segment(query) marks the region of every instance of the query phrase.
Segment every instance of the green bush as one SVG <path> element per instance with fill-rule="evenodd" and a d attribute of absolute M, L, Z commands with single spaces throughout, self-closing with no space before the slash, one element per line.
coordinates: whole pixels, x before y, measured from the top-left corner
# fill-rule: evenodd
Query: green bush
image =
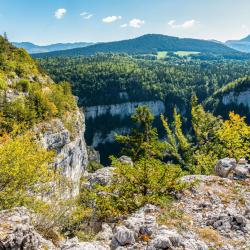
<path fill-rule="evenodd" d="M 104 167 L 103 165 L 96 161 L 90 161 L 87 166 L 87 171 L 90 173 L 92 173 L 98 170 L 99 169 L 103 168 Z"/>
<path fill-rule="evenodd" d="M 27 80 L 21 80 L 15 84 L 17 85 L 15 86 L 18 91 L 25 92 L 29 92 L 30 86 L 30 82 Z"/>

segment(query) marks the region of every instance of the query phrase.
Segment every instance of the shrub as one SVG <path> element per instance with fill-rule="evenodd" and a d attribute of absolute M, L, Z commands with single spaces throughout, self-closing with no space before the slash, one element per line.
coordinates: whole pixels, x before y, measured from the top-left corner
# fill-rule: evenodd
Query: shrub
<path fill-rule="evenodd" d="M 54 153 L 47 151 L 33 141 L 30 135 L 22 135 L 24 136 L 19 136 L 14 139 L 7 137 L 1 138 L 0 149 L 0 191 L 0 209 L 7 209 L 18 206 L 25 206 L 34 208 L 39 202 L 37 199 L 38 196 L 47 191 L 48 185 L 47 185 L 53 178 L 53 171 L 50 171 L 49 164 L 53 159 Z"/>
<path fill-rule="evenodd" d="M 30 86 L 30 82 L 27 80 L 21 80 L 15 84 L 17 85 L 15 86 L 18 91 L 25 92 L 29 92 Z"/>

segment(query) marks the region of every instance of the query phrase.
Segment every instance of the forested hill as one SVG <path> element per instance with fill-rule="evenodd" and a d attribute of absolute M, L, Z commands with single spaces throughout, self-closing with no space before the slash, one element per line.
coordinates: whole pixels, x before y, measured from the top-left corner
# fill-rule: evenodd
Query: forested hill
<path fill-rule="evenodd" d="M 205 106 L 211 111 L 218 115 L 222 115 L 223 117 L 227 118 L 228 112 L 233 111 L 243 116 L 246 116 L 248 122 L 250 123 L 250 75 L 236 80 L 231 82 L 227 84 L 217 91 L 209 98 L 205 102 Z"/>
<path fill-rule="evenodd" d="M 116 53 L 139 54 L 154 54 L 160 51 L 167 51 L 171 52 L 182 51 L 188 51 L 206 53 L 210 53 L 218 55 L 222 55 L 235 56 L 241 53 L 222 44 L 210 41 L 194 39 L 173 37 L 169 36 L 153 34 L 149 34 L 134 39 L 112 42 L 105 43 L 101 43 L 83 48 L 74 49 L 47 53 L 35 54 L 34 57 L 51 57 L 66 56 L 93 55 L 97 53 L 109 53 L 107 52 Z"/>
<path fill-rule="evenodd" d="M 37 53 L 43 53 L 55 51 L 60 51 L 65 50 L 78 48 L 82 48 L 88 46 L 93 45 L 93 43 L 80 42 L 72 43 L 61 43 L 46 45 L 38 45 L 28 42 L 14 42 L 13 45 L 19 48 L 21 48 L 25 49 L 28 53 L 32 54 Z"/>
<path fill-rule="evenodd" d="M 238 50 L 242 52 L 245 52 L 250 53 L 250 35 L 240 40 L 232 40 L 226 41 L 226 45 L 234 49 Z"/>

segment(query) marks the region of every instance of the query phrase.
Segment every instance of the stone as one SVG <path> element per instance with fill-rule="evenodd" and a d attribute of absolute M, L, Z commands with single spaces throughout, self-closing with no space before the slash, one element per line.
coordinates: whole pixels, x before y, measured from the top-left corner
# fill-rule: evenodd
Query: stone
<path fill-rule="evenodd" d="M 95 241 L 89 242 L 79 242 L 77 238 L 76 238 L 69 240 L 65 242 L 64 243 L 61 247 L 61 250 L 110 250 L 110 247 L 100 243 L 100 242 Z"/>
<path fill-rule="evenodd" d="M 172 249 L 173 247 L 171 242 L 169 238 L 163 235 L 160 235 L 156 237 L 150 244 L 157 249 Z"/>
<path fill-rule="evenodd" d="M 124 226 L 120 226 L 116 228 L 116 232 L 114 236 L 115 240 L 116 239 L 120 246 L 130 245 L 135 243 L 135 240 L 133 231 L 129 229 Z"/>
<path fill-rule="evenodd" d="M 89 162 L 93 161 L 99 163 L 100 163 L 100 153 L 97 151 L 92 147 L 88 146 L 87 148 L 88 158 Z"/>
<path fill-rule="evenodd" d="M 78 110 L 76 114 L 77 118 L 74 124 L 77 133 L 72 138 L 70 131 L 66 129 L 64 125 L 60 119 L 54 119 L 49 122 L 44 122 L 37 125 L 33 130 L 38 136 L 38 140 L 43 147 L 46 149 L 56 150 L 57 154 L 54 163 L 55 170 L 59 168 L 61 173 L 70 180 L 72 181 L 72 189 L 69 193 L 65 191 L 65 196 L 74 196 L 78 195 L 80 186 L 80 179 L 82 175 L 85 171 L 87 167 L 88 161 L 88 156 L 86 143 L 84 138 L 85 128 L 85 119 L 83 114 Z"/>
<path fill-rule="evenodd" d="M 199 240 L 191 239 L 187 239 L 189 240 L 185 240 L 183 243 L 184 249 L 187 250 L 209 250 L 209 249 L 206 243 L 203 242 Z"/>
<path fill-rule="evenodd" d="M 234 168 L 235 177 L 239 178 L 240 179 L 245 179 L 249 177 L 249 168 L 245 165 L 237 165 L 235 169 Z"/>
<path fill-rule="evenodd" d="M 32 215 L 26 208 L 22 207 L 18 207 L 10 210 L 4 210 L 0 212 L 0 249 L 17 250 L 21 249 L 24 250 L 41 250 L 45 249 L 52 250 L 56 250 L 56 247 L 50 241 L 46 240 L 43 236 L 38 233 L 32 224 Z"/>
<path fill-rule="evenodd" d="M 87 177 L 88 180 L 91 186 L 96 185 L 94 184 L 99 184 L 103 186 L 109 185 L 112 180 L 113 175 L 113 171 L 116 169 L 113 167 L 105 167 L 100 169 L 99 169 L 93 173 L 89 173 Z"/>
<path fill-rule="evenodd" d="M 226 158 L 219 160 L 215 167 L 215 173 L 219 176 L 223 178 L 227 178 L 231 172 L 235 169 L 237 164 L 236 165 L 236 160 L 234 159 L 229 158 Z"/>
<path fill-rule="evenodd" d="M 98 240 L 107 242 L 111 240 L 113 236 L 112 228 L 106 223 L 104 223 L 102 224 L 102 228 L 101 232 L 100 232 L 96 235 L 96 239 Z"/>
<path fill-rule="evenodd" d="M 131 158 L 127 156 L 121 156 L 119 159 L 120 162 L 125 164 L 129 164 L 129 165 L 133 166 L 133 162 Z"/>

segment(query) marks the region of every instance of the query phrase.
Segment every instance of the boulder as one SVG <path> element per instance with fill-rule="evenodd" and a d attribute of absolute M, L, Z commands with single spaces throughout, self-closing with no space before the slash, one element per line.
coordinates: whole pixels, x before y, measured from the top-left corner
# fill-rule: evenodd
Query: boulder
<path fill-rule="evenodd" d="M 231 158 L 226 158 L 219 160 L 215 167 L 215 173 L 219 176 L 223 178 L 227 178 L 232 171 L 236 168 L 237 164 L 235 159 Z"/>
<path fill-rule="evenodd" d="M 116 242 L 117 241 L 120 246 L 131 245 L 135 243 L 135 241 L 134 232 L 126 227 L 124 226 L 119 226 L 116 228 L 116 232 L 112 240 L 112 242 Z"/>
<path fill-rule="evenodd" d="M 130 157 L 126 156 L 121 156 L 119 159 L 120 162 L 123 163 L 128 164 L 132 166 L 134 165 L 132 159 Z"/>
<path fill-rule="evenodd" d="M 110 250 L 110 247 L 104 245 L 99 242 L 95 241 L 89 242 L 79 242 L 77 238 L 73 238 L 73 239 L 68 240 L 64 242 L 65 243 L 61 246 L 61 250 Z"/>
<path fill-rule="evenodd" d="M 56 248 L 51 242 L 47 240 L 41 235 L 37 232 L 32 224 L 32 215 L 26 208 L 22 207 L 18 207 L 10 210 L 4 210 L 0 212 L 0 249 L 17 250 L 21 249 L 24 250 L 43 250 L 41 249 L 55 250 Z"/>
<path fill-rule="evenodd" d="M 103 186 L 109 185 L 111 181 L 113 176 L 113 171 L 116 169 L 113 167 L 106 167 L 99 169 L 93 173 L 90 174 L 90 172 L 86 177 L 88 180 L 91 186 L 96 185 L 94 184 L 99 184 Z"/>

